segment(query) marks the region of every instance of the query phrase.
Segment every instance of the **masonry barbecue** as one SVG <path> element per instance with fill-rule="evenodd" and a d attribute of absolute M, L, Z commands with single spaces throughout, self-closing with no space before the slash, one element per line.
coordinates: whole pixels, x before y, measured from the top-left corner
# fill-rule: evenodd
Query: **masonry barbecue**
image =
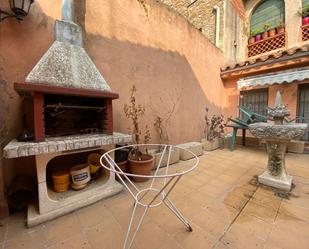
<path fill-rule="evenodd" d="M 32 226 L 36 225 L 118 193 L 123 189 L 122 185 L 116 181 L 113 173 L 108 174 L 104 172 L 81 191 L 69 190 L 63 193 L 53 192 L 48 180 L 54 167 L 58 166 L 69 167 L 85 162 L 87 157 L 91 153 L 102 153 L 115 148 L 115 144 L 130 143 L 133 138 L 129 135 L 113 132 L 112 100 L 118 98 L 118 94 L 113 92 L 83 48 L 81 27 L 74 23 L 73 0 L 62 0 L 62 20 L 55 21 L 55 41 L 30 72 L 23 83 L 15 83 L 15 89 L 26 97 L 23 106 L 26 110 L 27 129 L 35 134 L 35 141 L 20 142 L 15 139 L 5 146 L 3 153 L 4 157 L 9 159 L 34 156 L 35 161 L 38 189 L 38 205 L 31 203 L 28 207 L 27 225 Z"/>
<path fill-rule="evenodd" d="M 74 23 L 64 20 L 56 21 L 55 30 L 56 40 L 29 74 L 24 83 L 15 83 L 15 89 L 22 93 L 26 92 L 31 93 L 33 100 L 33 115 L 27 111 L 27 115 L 33 116 L 33 122 L 28 122 L 27 129 L 33 132 L 36 141 L 41 141 L 48 137 L 63 136 L 67 135 L 91 133 L 97 133 L 112 134 L 113 130 L 112 99 L 118 99 L 118 94 L 112 92 L 110 88 L 87 54 L 83 47 L 82 40 L 82 31 L 80 27 Z"/>

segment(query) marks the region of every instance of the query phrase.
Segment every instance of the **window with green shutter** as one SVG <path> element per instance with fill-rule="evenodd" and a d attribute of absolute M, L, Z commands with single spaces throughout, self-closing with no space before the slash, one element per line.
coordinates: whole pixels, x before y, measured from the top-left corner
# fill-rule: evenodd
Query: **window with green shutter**
<path fill-rule="evenodd" d="M 285 18 L 285 15 L 284 0 L 264 0 L 256 7 L 252 14 L 250 22 L 250 31 L 263 30 L 264 30 L 264 24 L 266 23 L 270 24 L 271 27 L 275 27 L 277 26 L 279 21 L 280 21 L 284 22 Z M 306 2 L 309 0 L 302 0 Z"/>
<path fill-rule="evenodd" d="M 264 88 L 264 89 L 251 90 L 247 91 L 242 91 L 240 92 L 239 101 L 239 105 L 240 107 L 244 107 L 249 110 L 265 116 L 267 116 L 267 111 L 266 107 L 268 106 L 268 88 Z M 240 112 L 239 115 L 241 119 L 245 119 L 244 113 Z"/>

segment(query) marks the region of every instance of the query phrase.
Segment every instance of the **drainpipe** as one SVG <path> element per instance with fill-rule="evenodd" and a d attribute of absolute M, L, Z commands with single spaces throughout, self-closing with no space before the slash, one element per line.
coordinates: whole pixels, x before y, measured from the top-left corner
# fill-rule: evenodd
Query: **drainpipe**
<path fill-rule="evenodd" d="M 74 10 L 73 1 L 75 0 L 62 0 L 62 20 L 71 21 L 69 22 L 74 22 Z"/>
<path fill-rule="evenodd" d="M 216 4 L 213 8 L 214 12 L 215 10 L 216 16 L 216 29 L 215 40 L 215 44 L 218 48 L 219 46 L 219 42 L 220 26 L 220 9 Z"/>

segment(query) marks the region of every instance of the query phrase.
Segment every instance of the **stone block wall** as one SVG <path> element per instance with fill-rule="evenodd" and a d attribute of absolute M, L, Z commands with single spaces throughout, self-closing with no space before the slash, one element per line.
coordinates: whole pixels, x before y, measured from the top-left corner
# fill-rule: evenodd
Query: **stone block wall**
<path fill-rule="evenodd" d="M 215 45 L 216 29 L 216 14 L 213 7 L 217 5 L 220 9 L 220 25 L 219 44 L 219 48 L 223 49 L 224 24 L 224 0 L 159 0 L 185 17 L 194 27 L 198 29 Z"/>

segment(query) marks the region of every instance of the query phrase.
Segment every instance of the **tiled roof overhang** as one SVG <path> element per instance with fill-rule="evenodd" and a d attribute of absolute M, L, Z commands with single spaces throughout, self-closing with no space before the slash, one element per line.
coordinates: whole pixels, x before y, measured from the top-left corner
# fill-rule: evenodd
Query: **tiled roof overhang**
<path fill-rule="evenodd" d="M 236 77 L 240 77 L 254 75 L 260 73 L 264 73 L 271 72 L 277 70 L 281 70 L 298 67 L 307 66 L 309 65 L 309 44 L 300 47 L 292 48 L 287 50 L 278 52 L 271 54 L 255 58 L 249 58 L 248 60 L 225 66 L 221 68 L 221 72 L 220 74 L 222 79 L 227 79 Z"/>

